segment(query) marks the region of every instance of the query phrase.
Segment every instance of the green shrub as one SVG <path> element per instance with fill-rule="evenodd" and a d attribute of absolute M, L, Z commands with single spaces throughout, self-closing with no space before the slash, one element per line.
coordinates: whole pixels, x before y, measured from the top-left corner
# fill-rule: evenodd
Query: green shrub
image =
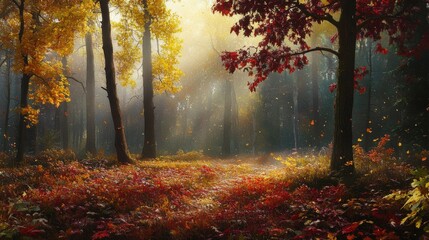
<path fill-rule="evenodd" d="M 421 169 L 414 172 L 415 178 L 411 184 L 412 188 L 411 190 L 405 193 L 400 191 L 391 194 L 385 197 L 386 198 L 392 200 L 407 200 L 402 208 L 410 212 L 403 218 L 401 224 L 414 224 L 417 229 L 423 229 L 424 232 L 429 233 L 429 172 L 425 169 Z"/>

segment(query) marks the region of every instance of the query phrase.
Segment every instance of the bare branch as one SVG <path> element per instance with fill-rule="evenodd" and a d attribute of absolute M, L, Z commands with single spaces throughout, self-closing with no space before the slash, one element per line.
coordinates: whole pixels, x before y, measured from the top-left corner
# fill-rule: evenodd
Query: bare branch
<path fill-rule="evenodd" d="M 371 17 L 362 20 L 362 22 L 357 25 L 357 28 L 358 30 L 361 29 L 370 23 L 372 22 L 370 21 L 382 20 L 393 19 L 397 18 L 404 13 L 407 8 L 405 7 L 399 11 L 394 14 L 390 15 L 383 15 Z"/>
<path fill-rule="evenodd" d="M 317 20 L 322 20 L 326 21 L 330 23 L 334 26 L 338 28 L 339 24 L 339 22 L 334 19 L 333 16 L 327 13 L 326 13 L 323 15 L 319 15 L 312 13 L 311 12 L 307 10 L 306 6 L 297 2 L 296 5 L 297 8 L 301 10 L 304 14 L 313 18 Z"/>
<path fill-rule="evenodd" d="M 20 4 L 15 0 L 10 0 L 18 7 L 20 7 Z"/>
<path fill-rule="evenodd" d="M 64 76 L 68 79 L 70 79 L 80 84 L 85 94 L 86 94 L 86 90 L 84 84 L 82 82 L 75 78 L 71 76 Z"/>
<path fill-rule="evenodd" d="M 107 92 L 108 92 L 107 89 L 108 88 L 102 87 L 100 88 L 104 90 Z"/>
<path fill-rule="evenodd" d="M 210 41 L 212 49 L 220 56 L 221 56 L 221 54 L 215 47 L 213 41 L 212 36 L 209 32 L 210 37 Z"/>
<path fill-rule="evenodd" d="M 5 59 L 0 63 L 0 67 L 5 63 L 8 58 L 6 56 Z"/>
<path fill-rule="evenodd" d="M 300 52 L 297 52 L 290 55 L 291 56 L 293 56 L 305 54 L 310 52 L 319 51 L 322 53 L 324 52 L 328 52 L 338 57 L 339 55 L 340 54 L 336 51 L 332 49 L 323 47 L 317 47 L 315 48 L 314 48 Z"/>

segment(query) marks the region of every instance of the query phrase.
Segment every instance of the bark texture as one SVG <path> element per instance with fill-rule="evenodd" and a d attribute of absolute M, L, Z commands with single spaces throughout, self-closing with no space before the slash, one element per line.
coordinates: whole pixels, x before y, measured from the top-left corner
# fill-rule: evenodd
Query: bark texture
<path fill-rule="evenodd" d="M 113 50 L 111 34 L 110 14 L 109 9 L 109 0 L 100 0 L 100 5 L 102 17 L 102 35 L 103 49 L 105 61 L 106 83 L 106 89 L 108 94 L 108 98 L 109 102 L 114 126 L 115 138 L 115 145 L 117 157 L 119 162 L 125 163 L 129 163 L 133 162 L 132 158 L 130 157 L 124 130 L 119 102 L 116 85 L 115 68 L 113 58 Z"/>
<path fill-rule="evenodd" d="M 144 12 L 147 17 L 144 28 L 143 41 L 143 89 L 144 121 L 144 141 L 142 155 L 142 159 L 156 158 L 156 151 L 155 128 L 155 108 L 153 100 L 154 93 L 153 90 L 152 64 L 151 37 L 151 32 L 150 28 L 151 24 L 151 18 L 147 9 L 147 1 L 143 0 L 143 3 L 145 10 Z"/>
<path fill-rule="evenodd" d="M 354 76 L 355 60 L 356 38 L 356 33 L 357 29 L 355 16 L 356 12 L 356 0 L 340 0 L 342 8 L 338 29 L 339 49 L 339 56 L 338 77 L 337 90 L 335 102 L 335 124 L 333 149 L 330 166 L 333 173 L 343 178 L 348 178 L 354 175 L 355 170 L 353 161 L 352 140 L 352 109 L 354 97 Z"/>
<path fill-rule="evenodd" d="M 86 59 L 86 120 L 87 136 L 86 147 L 86 151 L 92 154 L 96 153 L 96 140 L 95 117 L 95 72 L 94 61 L 93 42 L 91 33 L 87 33 L 85 37 L 86 53 L 87 54 Z"/>

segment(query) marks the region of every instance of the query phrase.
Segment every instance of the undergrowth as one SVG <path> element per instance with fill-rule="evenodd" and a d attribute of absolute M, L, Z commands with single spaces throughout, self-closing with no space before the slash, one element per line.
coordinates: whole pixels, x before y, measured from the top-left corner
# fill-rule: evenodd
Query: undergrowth
<path fill-rule="evenodd" d="M 101 153 L 78 160 L 71 151 L 49 150 L 35 156 L 26 158 L 26 164 L 13 168 L 3 165 L 0 169 L 0 239 L 202 239 L 414 239 L 425 234 L 427 207 L 426 193 L 427 183 L 417 178 L 410 189 L 409 183 L 413 177 L 411 166 L 400 162 L 386 146 L 386 140 L 381 139 L 376 151 L 364 152 L 359 146 L 355 147 L 357 178 L 354 185 L 349 187 L 329 178 L 329 157 L 322 155 L 295 155 L 275 154 L 269 155 L 273 162 L 263 165 L 249 158 L 228 161 L 209 158 L 198 152 L 181 153 L 148 161 L 140 161 L 133 165 L 119 165 L 114 158 Z M 420 204 L 417 210 L 413 208 L 417 200 Z M 10 156 L 0 155 L 2 162 Z M 390 198 L 383 197 L 393 192 Z"/>

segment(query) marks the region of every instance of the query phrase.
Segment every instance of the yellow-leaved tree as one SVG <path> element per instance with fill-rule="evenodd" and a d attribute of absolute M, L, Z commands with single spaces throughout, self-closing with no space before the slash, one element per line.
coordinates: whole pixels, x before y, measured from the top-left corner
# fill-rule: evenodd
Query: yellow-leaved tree
<path fill-rule="evenodd" d="M 112 3 L 118 7 L 121 18 L 120 22 L 115 24 L 117 30 L 117 34 L 116 38 L 121 49 L 116 53 L 115 58 L 117 65 L 117 72 L 120 82 L 124 85 L 136 86 L 136 83 L 133 77 L 136 66 L 142 58 L 143 70 L 143 91 L 144 113 L 144 141 L 142 154 L 144 158 L 156 158 L 155 128 L 154 127 L 155 121 L 153 97 L 154 93 L 158 93 L 167 92 L 174 93 L 180 90 L 179 80 L 183 73 L 178 67 L 178 58 L 180 54 L 182 46 L 182 42 L 176 35 L 180 30 L 178 17 L 168 9 L 164 0 L 113 0 Z M 156 43 L 156 47 L 152 48 L 152 42 Z"/>
<path fill-rule="evenodd" d="M 73 45 L 76 34 L 85 32 L 87 27 L 86 23 L 92 13 L 89 9 L 93 8 L 94 1 L 88 0 L 0 0 L 0 6 L 3 17 L 0 26 L 0 41 L 3 48 L 13 51 L 14 55 L 13 70 L 21 74 L 20 113 L 18 129 L 16 162 L 22 162 L 24 154 L 24 141 L 27 128 L 38 122 L 38 113 L 37 104 L 51 104 L 57 107 L 63 102 L 70 101 L 69 85 L 67 78 L 63 73 L 63 67 L 60 58 L 73 52 Z"/>

